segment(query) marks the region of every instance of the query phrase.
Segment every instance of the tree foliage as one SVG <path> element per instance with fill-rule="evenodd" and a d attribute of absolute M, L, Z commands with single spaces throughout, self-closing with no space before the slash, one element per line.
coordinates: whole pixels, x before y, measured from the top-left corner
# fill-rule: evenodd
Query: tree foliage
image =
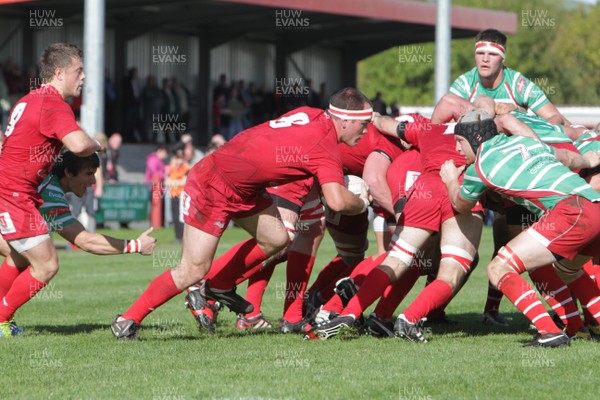
<path fill-rule="evenodd" d="M 514 12 L 517 16 L 517 33 L 508 36 L 506 65 L 521 72 L 541 87 L 555 104 L 600 105 L 600 37 L 597 33 L 597 23 L 600 19 L 600 4 L 591 7 L 569 5 L 563 2 L 532 0 L 455 0 L 452 5 Z M 435 47 L 433 43 L 424 43 L 392 48 L 361 61 L 358 67 L 358 86 L 371 98 L 380 90 L 386 103 L 430 105 L 434 103 L 434 67 Z M 452 40 L 451 57 L 451 81 L 474 66 L 473 39 Z"/>

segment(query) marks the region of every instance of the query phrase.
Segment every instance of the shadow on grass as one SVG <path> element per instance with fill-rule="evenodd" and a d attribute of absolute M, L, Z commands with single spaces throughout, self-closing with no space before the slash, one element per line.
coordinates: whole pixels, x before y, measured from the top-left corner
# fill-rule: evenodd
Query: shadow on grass
<path fill-rule="evenodd" d="M 445 323 L 425 323 L 425 327 L 430 329 L 428 330 L 435 335 L 454 334 L 458 333 L 470 336 L 484 336 L 496 334 L 511 334 L 528 333 L 529 322 L 521 313 L 515 312 L 502 314 L 510 325 L 506 327 L 500 326 L 492 326 L 484 324 L 482 320 L 482 314 L 478 313 L 448 313 L 447 318 L 454 323 L 449 324 Z"/>
<path fill-rule="evenodd" d="M 47 334 L 51 334 L 72 335 L 84 333 L 91 333 L 95 331 L 102 330 L 110 332 L 110 324 L 77 324 L 75 325 L 43 325 L 23 326 L 23 329 L 28 333 Z"/>

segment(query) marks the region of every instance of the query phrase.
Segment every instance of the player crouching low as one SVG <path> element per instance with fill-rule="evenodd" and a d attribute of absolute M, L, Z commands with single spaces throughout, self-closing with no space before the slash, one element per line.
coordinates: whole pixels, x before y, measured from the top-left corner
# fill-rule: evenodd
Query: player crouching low
<path fill-rule="evenodd" d="M 81 223 L 71 214 L 65 193 L 71 192 L 80 197 L 85 193 L 87 188 L 95 183 L 95 173 L 100 164 L 96 153 L 86 157 L 79 157 L 67 150 L 60 157 L 51 172 L 39 187 L 38 190 L 44 202 L 39 210 L 44 220 L 37 223 L 47 224 L 49 229 L 56 232 L 68 241 L 83 250 L 92 254 L 103 255 L 130 253 L 140 253 L 144 255 L 150 255 L 153 251 L 157 240 L 149 235 L 152 228 L 141 234 L 137 239 L 131 240 L 119 239 L 97 233 L 87 232 Z M 20 269 L 16 267 L 11 254 L 11 249 L 7 242 L 0 237 L 0 253 L 6 257 L 0 267 L 0 298 L 5 299 L 10 291 L 13 283 L 21 272 L 25 271 L 28 267 Z M 0 322 L 0 337 L 9 337 L 23 333 L 22 329 L 10 318 L 9 322 Z"/>
<path fill-rule="evenodd" d="M 534 290 L 520 275 L 551 263 L 559 276 L 575 294 L 597 321 L 600 316 L 600 291 L 588 274 L 580 268 L 590 257 L 600 255 L 600 226 L 597 222 L 600 218 L 600 195 L 578 175 L 570 171 L 562 162 L 578 168 L 591 168 L 598 165 L 598 153 L 582 156 L 565 150 L 552 148 L 531 138 L 491 134 L 485 129 L 489 122 L 485 119 L 457 125 L 454 131 L 457 143 L 457 150 L 464 154 L 468 164 L 462 184 L 458 180 L 463 168 L 457 168 L 452 161 L 448 161 L 442 166 L 440 174 L 448 189 L 449 197 L 454 208 L 460 212 L 467 212 L 486 190 L 492 190 L 537 214 L 540 219 L 501 248 L 487 267 L 489 281 L 502 292 L 535 326 L 539 333 L 529 345 L 544 347 L 556 347 L 569 344 L 569 337 L 558 328 L 544 308 Z"/>

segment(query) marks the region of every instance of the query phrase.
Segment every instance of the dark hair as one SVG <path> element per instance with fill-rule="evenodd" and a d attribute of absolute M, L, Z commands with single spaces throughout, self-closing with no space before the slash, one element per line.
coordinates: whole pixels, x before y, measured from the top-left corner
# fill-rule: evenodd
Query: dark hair
<path fill-rule="evenodd" d="M 72 62 L 73 58 L 78 59 L 83 59 L 83 51 L 76 46 L 71 44 L 61 43 L 53 43 L 46 48 L 43 53 L 39 62 L 40 77 L 44 83 L 52 80 L 56 68 L 67 68 Z"/>
<path fill-rule="evenodd" d="M 478 33 L 475 38 L 475 42 L 484 41 L 495 43 L 500 45 L 507 49 L 507 37 L 501 32 L 497 30 L 493 29 L 487 29 Z"/>
<path fill-rule="evenodd" d="M 183 155 L 185 150 L 185 144 L 183 143 L 178 143 L 172 147 L 171 151 L 173 156 Z"/>
<path fill-rule="evenodd" d="M 348 87 L 340 90 L 332 94 L 329 100 L 330 104 L 334 106 L 342 109 L 351 110 L 360 110 L 364 109 L 364 104 L 367 103 L 371 105 L 370 100 L 362 93 L 357 89 L 352 87 Z"/>
<path fill-rule="evenodd" d="M 67 150 L 62 152 L 59 156 L 52 169 L 52 173 L 59 179 L 63 178 L 66 174 L 65 171 L 68 170 L 71 174 L 76 175 L 82 170 L 88 168 L 98 169 L 100 165 L 100 161 L 98 155 L 95 153 L 85 157 L 79 157 L 72 152 Z"/>

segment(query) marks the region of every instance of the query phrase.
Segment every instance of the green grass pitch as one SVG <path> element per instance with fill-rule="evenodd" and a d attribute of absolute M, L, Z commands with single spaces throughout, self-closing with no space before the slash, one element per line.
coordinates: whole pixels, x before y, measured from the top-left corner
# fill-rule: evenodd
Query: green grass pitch
<path fill-rule="evenodd" d="M 180 254 L 180 247 L 170 243 L 173 239 L 171 230 L 162 229 L 155 232 L 160 241 L 154 256 L 127 255 L 104 257 L 94 256 L 78 251 L 59 251 L 61 270 L 51 284 L 18 312 L 16 318 L 27 334 L 12 340 L 0 340 L 0 399 L 108 399 L 121 398 L 163 400 L 206 399 L 536 399 L 591 398 L 596 395 L 598 342 L 574 342 L 570 348 L 550 349 L 525 349 L 520 346 L 531 338 L 528 321 L 505 299 L 501 308 L 511 324 L 510 328 L 496 329 L 481 325 L 481 315 L 487 288 L 485 268 L 491 250 L 491 231 L 486 227 L 481 248 L 481 263 L 466 286 L 447 309 L 449 316 L 460 324 L 445 327 L 433 326 L 428 334 L 430 342 L 424 345 L 393 339 L 382 340 L 350 333 L 324 342 L 308 342 L 296 335 L 279 335 L 276 330 L 260 333 L 241 333 L 234 330 L 235 315 L 228 311 L 221 312 L 217 336 L 209 337 L 198 333 L 195 321 L 183 306 L 184 295 L 180 295 L 154 312 L 142 323 L 139 342 L 119 342 L 112 337 L 109 326 L 117 313 L 125 311 L 159 273 L 175 265 Z M 285 268 L 281 264 L 276 270 L 265 296 L 263 312 L 275 326 L 282 314 Z M 239 229 L 226 230 L 218 250 L 219 255 L 248 235 Z M 330 240 L 326 238 L 317 259 L 317 270 L 335 255 Z M 110 231 L 111 235 L 131 238 L 139 232 Z M 401 311 L 416 294 L 414 290 L 397 312 Z M 424 285 L 420 279 L 417 290 Z"/>

